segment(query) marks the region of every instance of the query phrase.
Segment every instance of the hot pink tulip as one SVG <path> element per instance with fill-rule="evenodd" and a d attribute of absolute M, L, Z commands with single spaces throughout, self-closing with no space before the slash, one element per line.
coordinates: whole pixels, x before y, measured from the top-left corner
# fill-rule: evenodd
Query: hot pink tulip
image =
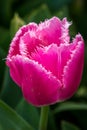
<path fill-rule="evenodd" d="M 18 85 L 21 89 L 23 93 L 24 98 L 30 103 L 36 106 L 40 106 L 53 104 L 57 102 L 65 100 L 71 97 L 76 91 L 79 85 L 81 80 L 84 62 L 84 42 L 82 36 L 78 33 L 71 43 L 69 33 L 69 27 L 71 23 L 69 23 L 65 17 L 62 21 L 58 17 L 54 17 L 44 22 L 42 22 L 38 25 L 35 23 L 30 23 L 20 28 L 13 39 L 10 46 L 9 52 L 6 63 L 7 65 L 10 69 L 10 74 L 12 78 Z"/>

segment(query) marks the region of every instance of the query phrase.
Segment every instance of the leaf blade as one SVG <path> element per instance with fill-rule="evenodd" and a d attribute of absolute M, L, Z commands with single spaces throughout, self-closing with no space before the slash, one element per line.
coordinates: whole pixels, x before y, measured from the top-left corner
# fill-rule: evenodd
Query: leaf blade
<path fill-rule="evenodd" d="M 0 99 L 0 126 L 1 126 L 3 130 L 26 130 L 24 129 L 29 130 L 33 130 L 33 128 L 23 119 L 11 108 L 2 101 Z"/>

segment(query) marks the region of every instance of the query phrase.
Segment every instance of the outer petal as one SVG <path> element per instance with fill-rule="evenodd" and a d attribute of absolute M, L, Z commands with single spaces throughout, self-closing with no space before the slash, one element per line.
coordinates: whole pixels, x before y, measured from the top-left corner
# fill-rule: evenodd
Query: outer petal
<path fill-rule="evenodd" d="M 60 97 L 61 100 L 67 100 L 65 99 L 69 98 L 74 94 L 78 87 L 80 83 L 82 75 L 83 68 L 84 62 L 84 42 L 80 34 L 78 35 L 77 35 L 72 44 L 73 46 L 73 50 L 71 55 L 71 59 L 67 62 L 67 64 L 64 69 L 63 82 L 63 89 L 61 94 Z"/>
<path fill-rule="evenodd" d="M 26 71 L 24 67 L 25 75 L 26 76 L 27 76 L 26 80 L 24 80 L 22 85 L 22 89 L 24 96 L 28 102 L 32 103 L 32 104 L 37 106 L 46 105 L 52 104 L 56 103 L 59 99 L 59 94 L 61 90 L 61 84 L 59 80 L 58 80 L 54 77 L 49 72 L 45 71 L 46 70 L 41 67 L 43 66 L 38 65 L 38 64 L 31 61 L 30 62 L 30 63 L 25 64 L 26 69 Z M 30 71 L 27 71 L 28 70 Z"/>
<path fill-rule="evenodd" d="M 19 67 L 17 66 L 20 66 L 21 70 L 22 73 L 20 75 L 21 83 L 23 94 L 26 100 L 30 103 L 36 106 L 46 105 L 55 103 L 56 102 L 57 102 L 59 95 L 59 94 L 61 90 L 61 85 L 60 81 L 49 72 L 46 71 L 41 65 L 37 63 L 32 60 L 28 59 L 29 58 L 18 56 L 16 56 L 14 57 L 12 62 L 14 62 L 15 66 L 15 70 L 17 70 L 18 72 Z M 13 75 L 13 73 L 13 70 L 11 71 L 10 72 L 13 79 L 14 81 L 15 79 L 17 75 L 15 75 L 15 71 Z M 18 62 L 21 61 L 21 64 Z M 11 70 L 11 67 L 10 68 Z"/>
<path fill-rule="evenodd" d="M 7 64 L 10 69 L 10 75 L 14 81 L 15 82 L 16 82 L 18 86 L 22 87 L 22 85 L 23 73 L 22 69 L 23 71 L 22 60 L 17 58 L 17 59 L 15 58 L 19 56 L 17 55 L 15 56 L 14 56 L 10 59 L 11 58 L 7 59 Z"/>
<path fill-rule="evenodd" d="M 7 57 L 8 58 L 10 58 L 15 55 L 20 54 L 19 43 L 20 45 L 20 39 L 26 32 L 31 31 L 35 31 L 37 27 L 37 24 L 33 23 L 31 23 L 27 25 L 21 27 L 15 35 L 15 36 L 12 41 L 10 45 L 9 53 Z"/>

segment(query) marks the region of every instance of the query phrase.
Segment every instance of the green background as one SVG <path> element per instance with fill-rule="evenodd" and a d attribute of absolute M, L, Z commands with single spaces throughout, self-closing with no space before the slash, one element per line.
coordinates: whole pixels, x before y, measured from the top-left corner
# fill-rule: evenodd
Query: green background
<path fill-rule="evenodd" d="M 0 130 L 36 130 L 38 129 L 38 125 L 40 114 L 40 108 L 36 108 L 27 103 L 23 98 L 22 95 L 21 91 L 18 86 L 14 83 L 10 77 L 8 68 L 6 67 L 5 62 L 8 51 L 9 46 L 12 39 L 15 33 L 18 29 L 21 26 L 28 23 L 33 21 L 37 23 L 53 16 L 56 16 L 62 19 L 62 18 L 67 17 L 68 21 L 72 21 L 73 23 L 71 27 L 70 28 L 70 34 L 72 39 L 78 32 L 81 33 L 84 39 L 85 43 L 85 62 L 82 80 L 79 88 L 75 95 L 70 99 L 65 102 L 58 103 L 52 106 L 50 106 L 50 110 L 48 124 L 48 130 L 87 130 L 87 77 L 87 1 L 85 0 L 0 0 L 0 100 Z"/>

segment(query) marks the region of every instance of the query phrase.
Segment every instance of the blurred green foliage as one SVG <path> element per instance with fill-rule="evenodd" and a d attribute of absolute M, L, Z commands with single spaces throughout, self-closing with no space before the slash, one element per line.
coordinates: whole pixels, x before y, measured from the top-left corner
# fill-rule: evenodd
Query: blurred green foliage
<path fill-rule="evenodd" d="M 0 130 L 23 130 L 27 129 L 32 130 L 37 130 L 40 112 L 40 108 L 36 108 L 27 103 L 23 98 L 22 95 L 21 91 L 18 86 L 14 83 L 10 77 L 8 68 L 7 68 L 5 64 L 5 60 L 12 37 L 14 36 L 19 27 L 23 25 L 33 21 L 39 23 L 39 22 L 44 20 L 45 19 L 50 18 L 55 15 L 62 19 L 63 17 L 67 17 L 69 21 L 73 21 L 73 25 L 70 28 L 70 33 L 72 38 L 74 37 L 77 32 L 78 34 L 78 32 L 82 34 L 85 41 L 85 62 L 82 80 L 79 88 L 77 92 L 72 98 L 67 101 L 63 103 L 59 103 L 50 107 L 49 121 L 48 124 L 48 130 L 87 130 L 87 77 L 87 1 L 85 0 L 23 0 L 0 0 L 0 97 L 2 101 L 0 101 Z"/>

